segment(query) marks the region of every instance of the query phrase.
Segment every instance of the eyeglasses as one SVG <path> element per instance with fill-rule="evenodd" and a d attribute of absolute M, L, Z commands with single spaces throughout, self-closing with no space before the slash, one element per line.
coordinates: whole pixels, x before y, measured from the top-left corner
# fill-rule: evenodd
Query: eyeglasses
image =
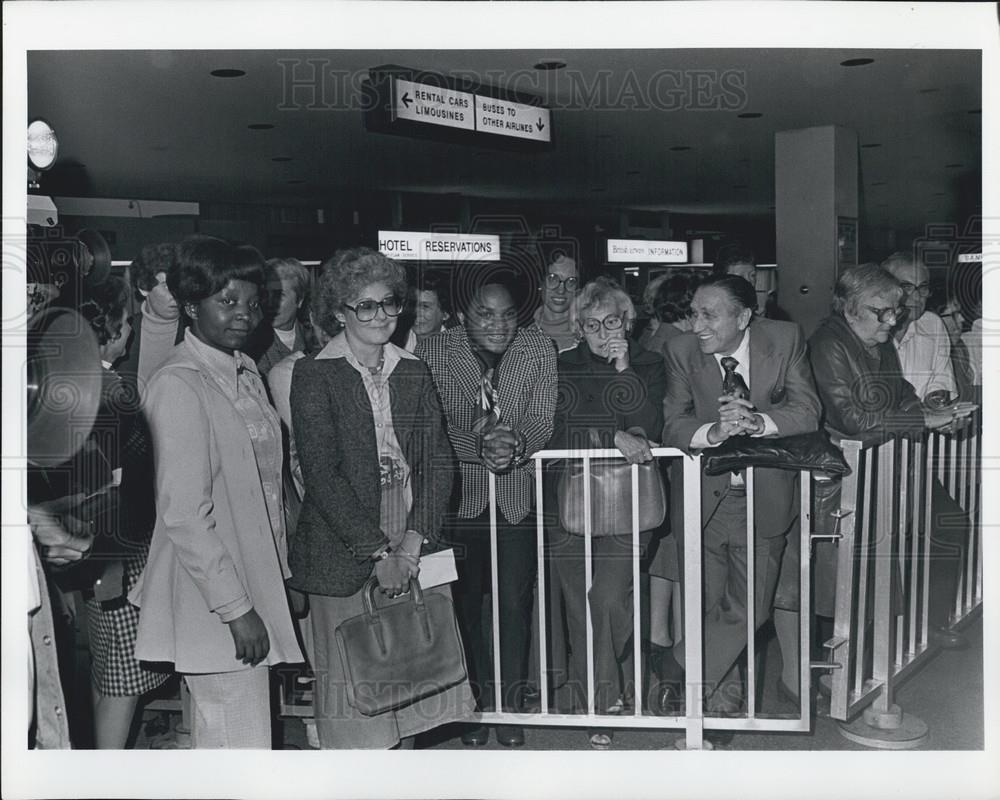
<path fill-rule="evenodd" d="M 899 307 L 884 307 L 880 308 L 864 305 L 865 308 L 871 311 L 878 319 L 880 323 L 887 323 L 890 317 L 894 322 L 898 320 L 903 313 L 903 309 Z"/>
<path fill-rule="evenodd" d="M 601 320 L 594 318 L 588 318 L 582 321 L 581 326 L 584 332 L 590 334 L 598 333 L 602 326 L 609 331 L 620 330 L 624 324 L 624 320 L 621 316 L 610 315 Z"/>
<path fill-rule="evenodd" d="M 577 277 L 571 276 L 563 279 L 553 272 L 546 275 L 545 283 L 546 287 L 551 290 L 556 290 L 564 286 L 566 292 L 576 292 L 579 282 Z"/>
<path fill-rule="evenodd" d="M 381 301 L 376 301 L 368 299 L 359 301 L 354 307 L 345 303 L 344 307 L 354 312 L 359 322 L 367 322 L 373 320 L 376 316 L 380 307 L 387 317 L 395 318 L 402 312 L 402 304 L 399 298 L 395 297 L 391 297 Z"/>
<path fill-rule="evenodd" d="M 900 285 L 904 293 L 908 295 L 916 292 L 925 297 L 930 294 L 930 287 L 929 283 L 922 283 L 918 285 L 908 282 L 900 282 Z"/>

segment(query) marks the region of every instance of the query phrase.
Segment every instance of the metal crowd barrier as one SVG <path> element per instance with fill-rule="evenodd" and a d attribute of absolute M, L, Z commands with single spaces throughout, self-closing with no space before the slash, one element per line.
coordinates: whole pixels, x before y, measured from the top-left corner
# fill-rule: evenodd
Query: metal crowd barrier
<path fill-rule="evenodd" d="M 688 456 L 676 448 L 656 447 L 652 452 L 655 458 L 683 458 L 684 531 L 683 588 L 686 687 L 684 716 L 659 716 L 643 712 L 643 661 L 641 653 L 641 618 L 638 467 L 632 467 L 632 538 L 634 706 L 631 714 L 597 714 L 595 704 L 593 636 L 589 603 L 585 603 L 587 624 L 586 656 L 587 670 L 586 714 L 551 712 L 547 685 L 540 686 L 540 711 L 533 713 L 486 712 L 479 715 L 485 724 L 628 729 L 683 730 L 686 736 L 677 745 L 698 750 L 708 746 L 703 737 L 705 730 L 807 732 L 810 728 L 809 692 L 803 692 L 798 716 L 762 716 L 756 707 L 757 684 L 755 642 L 756 629 L 754 568 L 753 469 L 746 470 L 747 516 L 747 713 L 738 717 L 704 716 L 702 571 L 701 456 Z M 560 459 L 580 459 L 589 479 L 591 460 L 623 458 L 617 449 L 544 450 L 535 454 L 537 514 L 538 597 L 546 599 L 545 580 L 546 533 L 544 507 L 543 462 Z M 809 608 L 810 584 L 810 484 L 808 471 L 800 474 L 801 491 L 800 542 L 800 599 L 803 610 Z M 590 480 L 584 479 L 584 524 L 585 590 L 588 597 L 591 590 L 592 536 Z M 545 602 L 540 602 L 533 636 L 537 637 L 540 681 L 547 683 L 546 616 Z M 800 685 L 809 686 L 810 614 L 800 614 L 800 672 Z M 493 586 L 498 585 L 496 483 L 491 473 L 489 487 Z M 492 603 L 493 676 L 500 675 L 499 616 L 498 603 Z M 494 680 L 495 708 L 502 708 L 499 681 Z"/>
<path fill-rule="evenodd" d="M 981 433 L 979 413 L 973 414 L 956 432 L 931 432 L 915 438 L 895 437 L 885 441 L 844 441 L 840 444 L 853 473 L 843 480 L 837 530 L 833 535 L 838 541 L 834 636 L 826 643 L 830 658 L 827 668 L 831 668 L 831 718 L 843 721 L 840 729 L 847 738 L 872 746 L 889 749 L 914 748 L 927 738 L 927 726 L 920 720 L 904 713 L 895 702 L 895 687 L 937 651 L 929 637 L 929 621 L 933 483 L 936 479 L 967 515 L 969 524 L 950 623 L 959 626 L 982 608 L 982 539 L 980 509 L 981 473 Z"/>

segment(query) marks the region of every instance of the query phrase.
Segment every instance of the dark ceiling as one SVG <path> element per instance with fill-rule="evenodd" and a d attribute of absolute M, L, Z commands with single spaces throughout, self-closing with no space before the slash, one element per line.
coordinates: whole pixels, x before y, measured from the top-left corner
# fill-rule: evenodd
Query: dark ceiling
<path fill-rule="evenodd" d="M 777 131 L 833 124 L 856 130 L 859 142 L 863 225 L 908 230 L 981 212 L 981 55 L 975 50 L 680 49 L 592 50 L 560 51 L 565 69 L 545 72 L 534 67 L 553 53 L 526 50 L 458 51 L 297 50 L 37 51 L 28 53 L 28 113 L 51 122 L 61 139 L 60 160 L 41 187 L 52 195 L 297 205 L 351 193 L 383 190 L 453 194 L 704 215 L 767 215 L 774 207 L 774 136 Z M 547 152 L 522 153 L 366 132 L 360 87 L 371 67 L 398 64 L 537 95 L 552 111 L 554 146 Z M 219 68 L 243 71 L 240 77 L 213 77 Z M 857 57 L 874 59 L 863 66 L 841 66 Z"/>

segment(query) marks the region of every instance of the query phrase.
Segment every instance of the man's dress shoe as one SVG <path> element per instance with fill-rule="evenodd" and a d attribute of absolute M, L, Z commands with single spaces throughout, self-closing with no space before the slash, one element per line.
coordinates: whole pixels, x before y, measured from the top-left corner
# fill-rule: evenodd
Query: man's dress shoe
<path fill-rule="evenodd" d="M 498 725 L 496 728 L 496 736 L 498 743 L 506 747 L 521 747 L 525 744 L 524 730 L 522 726 L 512 725 Z"/>

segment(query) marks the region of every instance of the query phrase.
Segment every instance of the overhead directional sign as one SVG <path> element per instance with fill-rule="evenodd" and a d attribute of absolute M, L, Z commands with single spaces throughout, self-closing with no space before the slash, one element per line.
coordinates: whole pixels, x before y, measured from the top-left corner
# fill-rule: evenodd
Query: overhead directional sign
<path fill-rule="evenodd" d="M 686 241 L 631 240 L 619 239 L 609 239 L 607 247 L 607 263 L 688 263 L 688 249 Z"/>
<path fill-rule="evenodd" d="M 395 112 L 398 118 L 469 130 L 475 130 L 473 108 L 474 94 L 401 79 L 397 79 L 394 86 L 395 104 Z"/>
<path fill-rule="evenodd" d="M 536 104 L 532 96 L 493 87 L 461 83 L 443 76 L 417 72 L 399 67 L 387 67 L 373 70 L 372 100 L 365 117 L 368 130 L 452 141 L 488 141 L 503 149 L 534 150 L 546 148 L 553 143 L 551 110 Z"/>
<path fill-rule="evenodd" d="M 378 250 L 385 255 L 396 260 L 463 261 L 498 261 L 500 257 L 500 243 L 498 235 L 453 234 L 445 233 L 400 231 L 378 231 Z"/>
<path fill-rule="evenodd" d="M 475 94 L 475 114 L 476 130 L 483 132 L 547 142 L 551 140 L 550 109 L 503 100 Z"/>

